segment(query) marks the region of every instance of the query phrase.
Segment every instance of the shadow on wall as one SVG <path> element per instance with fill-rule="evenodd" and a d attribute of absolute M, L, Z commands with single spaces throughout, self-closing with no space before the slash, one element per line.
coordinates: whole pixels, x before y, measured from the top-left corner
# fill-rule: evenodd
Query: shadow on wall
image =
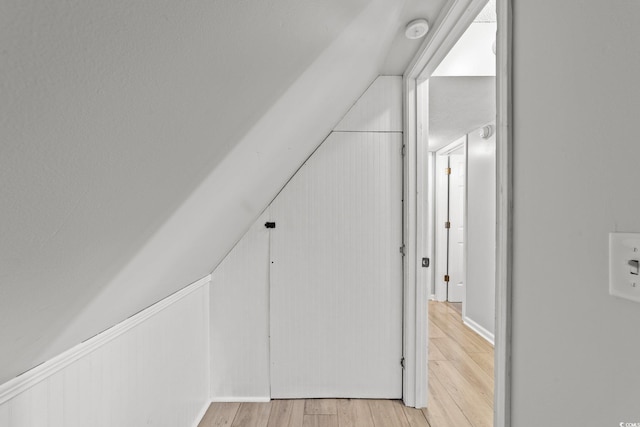
<path fill-rule="evenodd" d="M 73 6 L 57 2 L 26 10 L 16 9 L 2 17 L 12 24 L 0 26 L 7 64 L 2 83 L 8 90 L 1 109 L 3 144 L 0 173 L 3 183 L 1 267 L 0 347 L 13 349 L 0 355 L 0 383 L 120 321 L 211 271 L 304 159 L 314 149 L 375 76 L 395 27 L 399 7 L 390 0 L 313 2 L 287 1 L 271 4 L 209 2 L 188 5 L 90 2 Z"/>

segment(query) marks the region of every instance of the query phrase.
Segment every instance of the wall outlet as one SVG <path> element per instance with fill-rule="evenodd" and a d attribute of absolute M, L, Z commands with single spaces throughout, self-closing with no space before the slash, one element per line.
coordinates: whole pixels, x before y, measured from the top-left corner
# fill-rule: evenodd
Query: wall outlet
<path fill-rule="evenodd" d="M 640 277 L 639 273 L 640 257 L 640 233 L 609 233 L 609 293 L 615 296 L 638 302 L 640 302 Z"/>

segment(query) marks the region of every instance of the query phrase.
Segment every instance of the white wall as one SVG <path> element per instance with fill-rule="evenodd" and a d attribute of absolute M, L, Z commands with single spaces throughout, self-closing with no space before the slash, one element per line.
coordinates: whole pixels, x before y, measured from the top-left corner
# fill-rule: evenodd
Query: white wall
<path fill-rule="evenodd" d="M 483 139 L 477 130 L 467 134 L 467 214 L 466 243 L 467 247 L 466 266 L 466 298 L 464 306 L 463 321 L 487 339 L 493 343 L 495 328 L 495 295 L 496 205 L 496 145 L 495 132 L 489 139 Z"/>
<path fill-rule="evenodd" d="M 208 286 L 210 278 L 206 277 L 162 301 L 21 376 L 0 386 L 0 427 L 113 427 L 136 427 L 144 425 L 163 427 L 191 427 L 197 424 L 209 404 L 208 383 L 209 374 L 208 345 L 209 313 Z"/>
<path fill-rule="evenodd" d="M 606 4 L 597 0 L 537 1 L 514 0 L 514 222 L 513 323 L 513 427 L 549 425 L 595 427 L 618 426 L 622 422 L 640 422 L 640 371 L 638 361 L 640 350 L 640 305 L 608 295 L 608 232 L 640 232 L 638 119 L 640 115 L 640 57 L 638 53 L 640 2 L 633 0 L 619 0 Z"/>
<path fill-rule="evenodd" d="M 213 401 L 268 400 L 270 396 L 269 361 L 269 231 L 264 225 L 269 219 L 269 214 L 265 211 L 212 274 L 210 297 L 211 313 L 211 396 Z"/>
<path fill-rule="evenodd" d="M 376 76 L 389 47 L 404 23 L 398 20 L 404 3 L 393 0 L 358 0 L 203 1 L 187 2 L 68 0 L 33 1 L 9 0 L 0 3 L 0 139 L 3 145 L 0 160 L 0 294 L 0 347 L 11 351 L 0 351 L 0 384 L 139 311 L 212 271 L 299 166 Z"/>

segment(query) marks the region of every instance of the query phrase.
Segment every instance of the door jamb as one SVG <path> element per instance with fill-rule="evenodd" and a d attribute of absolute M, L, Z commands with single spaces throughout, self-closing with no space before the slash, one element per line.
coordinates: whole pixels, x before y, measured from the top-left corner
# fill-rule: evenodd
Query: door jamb
<path fill-rule="evenodd" d="M 404 348 L 405 368 L 403 374 L 403 401 L 407 406 L 422 407 L 427 406 L 428 374 L 428 312 L 427 269 L 421 268 L 420 260 L 429 250 L 427 179 L 428 155 L 427 145 L 428 121 L 421 120 L 429 108 L 418 100 L 427 94 L 426 84 L 422 84 L 431 74 L 485 5 L 488 0 L 449 0 L 440 13 L 416 55 L 410 63 L 403 76 L 404 114 L 404 143 L 406 150 L 404 161 L 404 225 L 403 234 L 406 250 L 404 261 Z M 496 319 L 494 427 L 507 427 L 511 425 L 511 299 L 513 221 L 512 128 L 512 93 L 512 0 L 497 0 L 497 24 L 496 51 L 497 141 L 496 272 Z"/>

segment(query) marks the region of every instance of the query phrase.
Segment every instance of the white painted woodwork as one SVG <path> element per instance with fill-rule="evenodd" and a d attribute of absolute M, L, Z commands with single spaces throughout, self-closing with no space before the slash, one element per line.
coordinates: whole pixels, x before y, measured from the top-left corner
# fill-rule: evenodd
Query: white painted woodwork
<path fill-rule="evenodd" d="M 241 401 L 270 399 L 269 364 L 269 230 L 265 228 L 265 222 L 269 220 L 269 212 L 264 212 L 256 221 L 212 274 L 210 291 L 211 321 L 211 398 L 215 401 Z"/>
<path fill-rule="evenodd" d="M 496 62 L 497 62 L 496 85 L 496 189 L 497 193 L 496 214 L 496 313 L 495 340 L 494 417 L 495 427 L 511 427 L 512 415 L 511 407 L 512 395 L 512 315 L 513 300 L 512 296 L 513 250 L 513 19 L 512 0 L 497 0 L 496 8 L 498 23 Z"/>
<path fill-rule="evenodd" d="M 209 368 L 208 353 L 209 305 L 208 276 L 117 325 L 5 384 L 0 387 L 0 427 L 33 427 L 138 426 L 147 425 L 171 427 L 177 426 L 188 427 L 195 426 L 209 403 L 208 386 Z"/>
<path fill-rule="evenodd" d="M 212 401 L 257 401 L 269 399 L 269 355 L 263 344 L 268 343 L 269 311 L 268 281 L 269 255 L 269 233 L 281 232 L 281 224 L 276 220 L 276 229 L 269 231 L 263 226 L 271 215 L 265 212 L 255 223 L 212 274 L 211 299 L 211 389 Z M 388 97 L 369 96 L 365 94 L 360 98 L 381 104 L 378 108 L 368 107 L 371 111 L 391 110 L 393 115 L 401 114 L 401 106 Z M 329 137 L 350 139 L 349 135 L 358 140 L 377 137 L 375 132 L 358 132 L 359 126 L 354 126 L 353 132 L 340 132 Z M 381 82 L 373 85 L 378 90 L 385 85 L 387 93 L 400 82 L 401 78 L 380 77 Z M 396 155 L 400 156 L 400 134 L 395 134 L 393 141 L 398 146 Z M 357 225 L 359 218 L 350 215 L 348 219 Z M 398 256 L 400 243 L 393 249 Z M 358 183 L 363 182 L 359 177 Z"/>
<path fill-rule="evenodd" d="M 399 76 L 378 76 L 371 85 L 351 108 L 334 129 L 336 131 L 387 131 L 402 132 L 402 78 Z"/>
<path fill-rule="evenodd" d="M 436 253 L 434 265 L 435 271 L 435 296 L 438 301 L 446 301 L 447 297 L 447 290 L 444 278 L 448 271 L 447 264 L 448 253 L 447 232 L 445 224 L 448 219 L 448 177 L 445 172 L 449 165 L 449 159 L 447 155 L 435 154 L 435 169 L 434 173 L 435 177 L 435 239 Z"/>
<path fill-rule="evenodd" d="M 454 275 L 461 279 L 465 274 L 458 274 L 458 270 L 464 272 L 462 261 L 464 254 L 464 246 L 460 244 L 464 237 L 464 228 L 457 233 L 453 230 L 454 222 L 464 225 L 464 213 L 463 209 L 455 212 L 456 204 L 464 206 L 464 201 L 459 198 L 461 194 L 464 199 L 464 191 L 459 193 L 460 188 L 452 188 L 452 185 L 460 186 L 460 177 L 448 175 L 446 171 L 450 167 L 453 171 L 456 160 L 456 153 L 464 153 L 466 135 L 444 146 L 435 153 L 435 169 L 432 173 L 434 177 L 434 192 L 433 196 L 435 204 L 434 210 L 435 230 L 433 236 L 435 248 L 435 262 L 434 269 L 435 273 L 434 288 L 436 301 L 448 301 L 450 289 L 444 279 L 446 274 L 451 276 L 452 270 Z M 461 252 L 460 258 L 451 260 L 450 255 L 453 247 Z M 461 213 L 462 218 L 457 218 L 453 222 L 450 216 Z M 445 228 L 446 221 L 452 221 L 450 229 Z M 458 198 L 452 202 L 451 194 Z M 457 284 L 464 283 L 460 279 Z M 451 207 L 455 208 L 453 214 Z M 424 167 L 428 166 L 425 161 Z M 462 177 L 464 181 L 464 171 Z M 454 256 L 459 254 L 454 252 Z"/>
<path fill-rule="evenodd" d="M 400 247 L 402 243 L 402 194 L 401 133 L 333 132 L 286 186 L 270 207 L 271 219 L 277 223 L 277 228 L 271 232 L 271 398 L 349 397 L 372 398 L 398 398 L 402 396 L 402 276 Z"/>
<path fill-rule="evenodd" d="M 466 164 L 464 151 L 464 147 L 461 147 L 462 153 L 457 152 L 449 156 L 449 162 L 451 169 L 449 188 L 449 215 L 450 227 L 449 232 L 448 263 L 450 280 L 448 284 L 447 300 L 450 302 L 463 302 L 465 299 L 465 226 L 464 222 L 465 212 L 465 196 Z"/>
<path fill-rule="evenodd" d="M 436 197 L 435 193 L 436 187 L 434 176 L 436 155 L 432 152 L 428 152 L 427 157 L 427 161 L 428 169 L 423 173 L 428 184 L 425 186 L 428 195 L 426 199 L 428 206 L 426 210 L 427 216 L 425 223 L 426 234 L 430 237 L 425 241 L 425 254 L 429 259 L 429 264 L 424 275 L 427 279 L 427 284 L 428 295 L 430 299 L 435 299 L 435 271 L 436 269 L 434 264 L 436 251 L 436 218 L 435 214 L 436 210 Z"/>
<path fill-rule="evenodd" d="M 477 130 L 468 134 L 467 155 L 468 169 L 467 206 L 467 282 L 463 321 L 492 343 L 495 327 L 495 290 L 496 268 L 495 258 L 496 248 L 496 145 L 495 134 L 488 139 L 483 139 Z"/>

